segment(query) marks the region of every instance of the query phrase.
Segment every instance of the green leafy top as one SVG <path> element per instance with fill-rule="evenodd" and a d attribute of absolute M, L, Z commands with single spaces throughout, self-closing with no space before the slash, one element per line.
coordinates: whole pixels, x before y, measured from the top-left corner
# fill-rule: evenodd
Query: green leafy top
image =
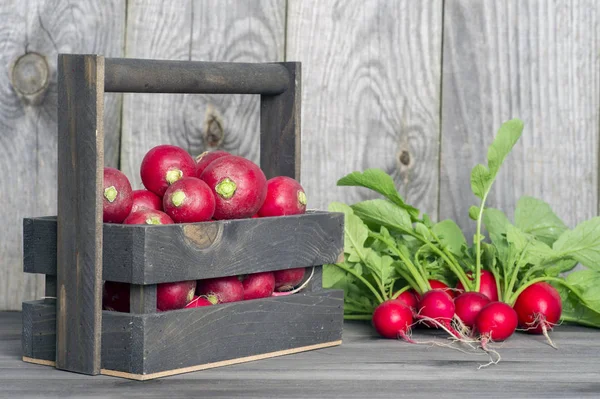
<path fill-rule="evenodd" d="M 558 238 L 563 233 L 568 229 L 561 219 L 557 217 L 548 204 L 541 200 L 527 196 L 523 196 L 518 200 L 515 212 L 515 225 L 520 228 L 523 232 L 529 233 L 533 235 L 541 241 L 551 246 Z"/>
<path fill-rule="evenodd" d="M 401 208 L 407 211 L 413 221 L 417 221 L 420 213 L 418 209 L 407 204 L 397 191 L 393 179 L 381 169 L 372 168 L 370 169 L 366 169 L 363 173 L 356 171 L 351 173 L 338 180 L 337 185 L 340 186 L 357 186 L 367 188 L 379 193 Z"/>
<path fill-rule="evenodd" d="M 472 170 L 471 177 L 471 185 L 473 193 L 479 198 L 484 200 L 490 190 L 493 183 L 502 164 L 520 137 L 524 126 L 522 121 L 518 119 L 512 119 L 502 124 L 492 144 L 488 149 L 487 157 L 488 165 L 487 167 L 481 164 L 476 165 Z"/>
<path fill-rule="evenodd" d="M 572 230 L 565 231 L 553 244 L 553 248 L 559 258 L 569 257 L 576 260 L 588 268 L 600 271 L 600 217 L 596 217 L 583 222 L 578 225 Z"/>

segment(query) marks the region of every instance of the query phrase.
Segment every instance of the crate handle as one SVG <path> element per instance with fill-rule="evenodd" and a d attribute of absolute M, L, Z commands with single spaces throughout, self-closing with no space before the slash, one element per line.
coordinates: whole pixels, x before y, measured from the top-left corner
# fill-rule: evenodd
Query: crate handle
<path fill-rule="evenodd" d="M 237 63 L 153 60 L 118 58 L 105 58 L 105 79 L 104 88 L 105 92 L 167 93 L 253 94 L 274 95 L 285 93 L 289 86 L 289 72 L 283 65 L 275 63 Z"/>
<path fill-rule="evenodd" d="M 260 94 L 260 166 L 268 178 L 279 175 L 289 176 L 300 180 L 300 160 L 301 64 L 296 62 L 270 63 L 234 63 L 106 58 L 100 55 L 72 54 L 58 54 L 58 100 L 57 269 L 57 323 L 56 368 L 91 375 L 100 374 L 101 356 L 102 311 L 101 307 L 102 259 L 102 187 L 104 160 L 104 135 L 103 124 L 104 92 Z"/>

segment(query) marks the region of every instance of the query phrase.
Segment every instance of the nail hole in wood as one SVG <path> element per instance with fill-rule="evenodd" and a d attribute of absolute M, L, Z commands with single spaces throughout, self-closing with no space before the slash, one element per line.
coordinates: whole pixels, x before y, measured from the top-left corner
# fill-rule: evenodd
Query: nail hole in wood
<path fill-rule="evenodd" d="M 400 155 L 399 158 L 400 163 L 403 165 L 407 166 L 410 164 L 411 158 L 409 152 L 405 150 L 403 150 Z"/>

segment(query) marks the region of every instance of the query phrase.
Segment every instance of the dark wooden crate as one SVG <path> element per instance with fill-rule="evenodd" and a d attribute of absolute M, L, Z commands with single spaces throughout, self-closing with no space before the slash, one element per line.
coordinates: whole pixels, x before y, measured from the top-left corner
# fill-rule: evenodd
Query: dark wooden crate
<path fill-rule="evenodd" d="M 102 224 L 103 116 L 103 92 L 192 93 L 261 94 L 261 167 L 268 179 L 281 174 L 300 180 L 300 63 L 274 63 L 254 64 L 115 59 L 94 55 L 60 55 L 58 61 L 58 216 L 27 218 L 23 221 L 24 272 L 46 274 L 46 296 L 55 298 L 23 303 L 23 359 L 29 362 L 52 365 L 59 369 L 92 375 L 107 374 L 142 380 L 341 344 L 343 313 L 343 292 L 322 289 L 322 264 L 336 262 L 343 254 L 343 214 L 310 210 L 304 215 L 157 226 Z M 301 292 L 291 295 L 156 313 L 156 284 L 312 266 L 312 279 Z M 130 283 L 130 314 L 101 310 L 102 280 Z"/>
<path fill-rule="evenodd" d="M 281 297 L 273 297 L 197 308 L 150 314 L 132 314 L 104 311 L 102 326 L 101 373 L 133 379 L 143 380 L 266 358 L 337 345 L 341 343 L 343 297 L 340 291 L 324 290 Z M 26 301 L 23 306 L 23 352 L 24 360 L 35 363 L 52 365 L 55 361 L 56 343 L 56 306 L 53 300 Z"/>

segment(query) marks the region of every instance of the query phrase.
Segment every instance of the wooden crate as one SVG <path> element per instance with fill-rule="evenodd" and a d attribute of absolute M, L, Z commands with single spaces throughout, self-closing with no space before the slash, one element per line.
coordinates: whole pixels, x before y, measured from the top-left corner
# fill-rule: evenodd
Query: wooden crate
<path fill-rule="evenodd" d="M 341 344 L 343 316 L 343 291 L 322 289 L 322 264 L 338 261 L 343 254 L 343 214 L 310 210 L 302 215 L 155 226 L 102 223 L 103 134 L 103 92 L 190 93 L 224 93 L 257 94 L 261 96 L 261 147 L 260 166 L 268 178 L 282 174 L 300 180 L 300 63 L 261 63 L 257 64 L 116 59 L 93 55 L 60 54 L 58 62 L 58 211 L 56 216 L 28 218 L 23 220 L 24 272 L 46 275 L 46 299 L 23 302 L 23 361 L 51 365 L 59 369 L 92 375 L 105 374 L 142 380 L 266 358 Z M 312 278 L 304 290 L 291 295 L 156 313 L 156 284 L 311 266 Z M 130 313 L 102 311 L 102 280 L 130 283 Z"/>

